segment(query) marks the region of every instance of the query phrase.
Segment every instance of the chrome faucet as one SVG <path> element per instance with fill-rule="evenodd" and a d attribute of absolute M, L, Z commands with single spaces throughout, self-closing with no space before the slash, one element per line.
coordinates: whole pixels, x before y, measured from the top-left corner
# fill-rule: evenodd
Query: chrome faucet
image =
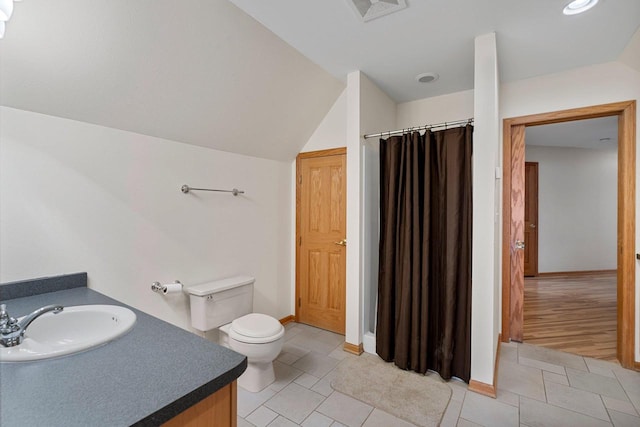
<path fill-rule="evenodd" d="M 24 337 L 25 330 L 38 317 L 48 312 L 53 312 L 55 315 L 63 310 L 63 306 L 59 305 L 50 305 L 39 308 L 30 314 L 24 317 L 19 321 L 15 318 L 11 317 L 6 310 L 6 304 L 0 304 L 0 345 L 7 347 L 12 347 L 21 344 Z"/>

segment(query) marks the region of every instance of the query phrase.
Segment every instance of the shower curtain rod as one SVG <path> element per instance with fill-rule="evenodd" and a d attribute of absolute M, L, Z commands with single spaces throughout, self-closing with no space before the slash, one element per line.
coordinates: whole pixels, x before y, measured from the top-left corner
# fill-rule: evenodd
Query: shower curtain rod
<path fill-rule="evenodd" d="M 415 127 L 383 132 L 374 134 L 369 134 L 362 136 L 366 139 L 377 137 L 388 136 L 410 132 L 430 129 L 444 127 L 445 129 L 449 127 L 455 127 L 465 125 L 474 124 L 474 118 L 470 118 L 465 120 L 460 120 L 435 124 L 426 125 Z"/>

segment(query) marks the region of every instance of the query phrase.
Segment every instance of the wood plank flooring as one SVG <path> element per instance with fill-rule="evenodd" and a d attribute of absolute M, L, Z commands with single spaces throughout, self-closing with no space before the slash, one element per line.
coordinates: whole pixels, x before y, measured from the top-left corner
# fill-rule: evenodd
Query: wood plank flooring
<path fill-rule="evenodd" d="M 562 351 L 605 360 L 616 361 L 616 338 L 617 316 L 616 273 L 609 273 L 563 276 L 525 278 L 524 324 L 524 342 Z"/>

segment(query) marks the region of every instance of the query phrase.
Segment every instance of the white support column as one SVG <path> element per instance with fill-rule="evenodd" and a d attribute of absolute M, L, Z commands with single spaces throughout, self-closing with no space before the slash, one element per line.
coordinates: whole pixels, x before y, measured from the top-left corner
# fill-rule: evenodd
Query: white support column
<path fill-rule="evenodd" d="M 474 110 L 475 121 L 473 159 L 473 203 L 472 290 L 471 363 L 471 379 L 489 385 L 493 385 L 495 354 L 498 337 L 500 313 L 499 273 L 499 249 L 500 245 L 498 216 L 500 201 L 496 186 L 495 168 L 499 157 L 500 147 L 498 95 L 499 84 L 495 33 L 475 37 Z"/>

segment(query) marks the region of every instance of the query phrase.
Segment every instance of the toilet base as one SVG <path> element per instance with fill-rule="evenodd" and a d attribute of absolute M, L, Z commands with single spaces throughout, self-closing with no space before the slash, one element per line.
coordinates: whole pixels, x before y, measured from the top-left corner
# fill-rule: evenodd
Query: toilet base
<path fill-rule="evenodd" d="M 275 381 L 275 374 L 273 366 L 273 362 L 263 363 L 249 363 L 246 370 L 238 379 L 238 385 L 250 392 L 259 392 Z"/>

